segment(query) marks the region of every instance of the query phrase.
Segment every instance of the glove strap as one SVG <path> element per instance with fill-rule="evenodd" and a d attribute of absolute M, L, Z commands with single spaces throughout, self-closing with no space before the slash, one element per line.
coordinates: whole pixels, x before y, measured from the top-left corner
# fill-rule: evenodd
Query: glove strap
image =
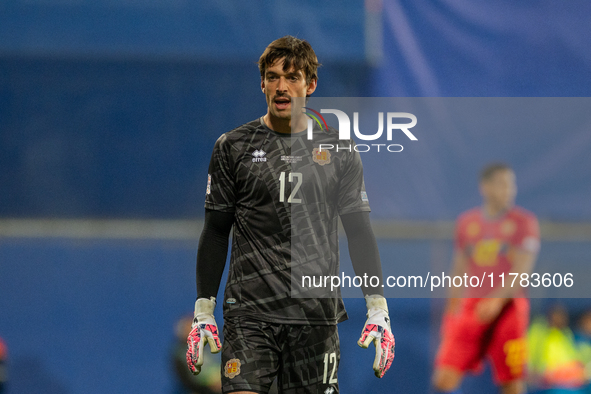
<path fill-rule="evenodd" d="M 379 309 L 384 310 L 387 314 L 388 312 L 388 307 L 386 299 L 383 296 L 375 294 L 376 295 L 367 295 L 365 296 L 366 304 L 368 311 L 372 309 Z"/>
<path fill-rule="evenodd" d="M 216 305 L 216 297 L 210 297 L 209 299 L 205 298 L 200 298 L 196 300 L 195 305 L 194 316 L 196 317 L 204 315 L 213 315 L 214 310 Z"/>

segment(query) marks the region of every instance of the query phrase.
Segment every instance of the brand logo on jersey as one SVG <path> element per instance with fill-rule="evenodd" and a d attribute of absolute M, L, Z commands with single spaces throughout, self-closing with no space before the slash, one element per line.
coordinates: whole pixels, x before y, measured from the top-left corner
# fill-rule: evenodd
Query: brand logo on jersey
<path fill-rule="evenodd" d="M 211 176 L 212 175 L 208 174 L 208 180 L 206 189 L 206 193 L 207 195 L 211 194 Z"/>
<path fill-rule="evenodd" d="M 236 303 L 236 299 L 234 298 L 228 298 L 226 301 L 227 304 L 234 304 Z"/>
<path fill-rule="evenodd" d="M 327 388 L 324 392 L 324 394 L 333 394 L 335 391 L 334 387 L 331 387 Z"/>
<path fill-rule="evenodd" d="M 224 370 L 224 374 L 227 378 L 232 379 L 236 376 L 240 374 L 240 370 L 241 364 L 240 360 L 233 358 L 235 359 L 230 359 L 225 365 Z"/>
<path fill-rule="evenodd" d="M 266 152 L 262 150 L 256 150 L 252 152 L 253 159 L 252 157 L 252 162 L 266 162 L 267 160 L 266 156 L 265 158 Z"/>
<path fill-rule="evenodd" d="M 313 161 L 317 163 L 322 166 L 328 164 L 330 164 L 331 160 L 331 156 L 330 152 L 326 150 L 322 150 L 319 148 L 314 148 L 312 152 L 312 155 Z"/>
<path fill-rule="evenodd" d="M 361 194 L 361 200 L 364 202 L 368 202 L 368 197 L 366 192 L 364 191 L 362 191 Z"/>

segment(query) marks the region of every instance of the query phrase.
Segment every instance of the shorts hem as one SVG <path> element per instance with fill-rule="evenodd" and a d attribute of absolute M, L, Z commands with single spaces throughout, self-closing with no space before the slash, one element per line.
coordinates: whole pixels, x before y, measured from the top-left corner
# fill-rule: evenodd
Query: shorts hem
<path fill-rule="evenodd" d="M 283 319 L 263 314 L 256 315 L 250 314 L 224 313 L 224 321 L 234 321 L 244 319 L 273 324 L 307 326 L 335 326 L 344 321 L 348 320 L 348 315 L 344 313 L 334 319 L 328 320 L 309 320 L 303 319 L 299 320 L 293 319 Z"/>
<path fill-rule="evenodd" d="M 269 390 L 255 389 L 248 387 L 232 387 L 231 389 L 225 390 L 222 387 L 222 393 L 224 394 L 228 394 L 243 391 L 253 392 L 259 394 L 266 394 L 270 391 Z"/>
<path fill-rule="evenodd" d="M 464 374 L 474 372 L 478 372 L 473 369 L 475 368 L 463 368 L 453 364 L 445 362 L 446 361 L 436 361 L 435 364 L 435 369 L 440 368 L 448 368 L 453 369 L 458 372 Z"/>

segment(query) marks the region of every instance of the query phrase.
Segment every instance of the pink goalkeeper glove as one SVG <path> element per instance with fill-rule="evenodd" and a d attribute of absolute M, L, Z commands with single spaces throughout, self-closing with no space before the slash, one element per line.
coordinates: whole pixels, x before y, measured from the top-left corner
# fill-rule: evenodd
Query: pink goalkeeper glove
<path fill-rule="evenodd" d="M 209 299 L 203 298 L 197 300 L 195 304 L 195 310 L 192 328 L 187 340 L 188 348 L 186 356 L 188 366 L 192 373 L 196 375 L 200 373 L 203 362 L 203 356 L 205 341 L 209 344 L 212 353 L 218 353 L 221 349 L 221 343 L 219 337 L 218 329 L 213 314 L 216 303 L 214 296 Z"/>
<path fill-rule="evenodd" d="M 367 348 L 372 341 L 376 349 L 376 355 L 374 360 L 373 367 L 376 377 L 381 378 L 388 370 L 393 362 L 395 342 L 391 329 L 386 299 L 379 295 L 365 296 L 367 308 L 368 309 L 366 322 L 360 338 L 358 341 L 358 345 L 363 348 Z"/>

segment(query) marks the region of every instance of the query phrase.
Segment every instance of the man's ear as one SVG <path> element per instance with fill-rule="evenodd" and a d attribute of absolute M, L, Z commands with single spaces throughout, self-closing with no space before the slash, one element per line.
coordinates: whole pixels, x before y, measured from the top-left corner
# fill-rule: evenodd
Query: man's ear
<path fill-rule="evenodd" d="M 317 79 L 312 79 L 308 85 L 308 86 L 307 90 L 306 95 L 309 96 L 314 92 L 317 86 Z"/>
<path fill-rule="evenodd" d="M 261 78 L 261 89 L 264 94 L 265 92 L 265 83 L 264 78 Z"/>

